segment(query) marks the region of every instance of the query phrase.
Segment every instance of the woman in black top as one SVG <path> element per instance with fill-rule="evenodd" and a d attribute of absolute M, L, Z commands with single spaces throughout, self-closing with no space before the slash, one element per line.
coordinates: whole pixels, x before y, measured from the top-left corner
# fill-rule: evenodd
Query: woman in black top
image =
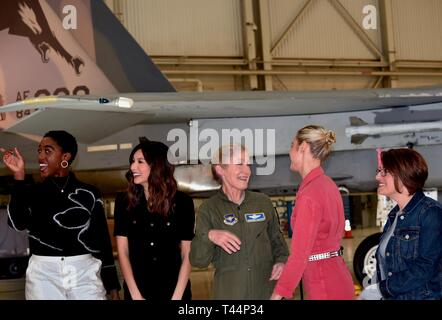
<path fill-rule="evenodd" d="M 171 300 L 190 300 L 191 296 L 189 276 L 191 271 L 189 259 L 190 244 L 194 234 L 194 208 L 192 199 L 184 193 L 177 191 L 177 183 L 173 176 L 174 166 L 169 163 L 167 158 L 168 147 L 161 142 L 147 141 L 140 144 L 133 149 L 130 156 L 130 169 L 127 175 L 129 182 L 127 193 L 117 195 L 115 207 L 115 227 L 114 234 L 117 240 L 118 253 L 120 265 L 125 281 L 124 285 L 125 299 Z"/>
<path fill-rule="evenodd" d="M 112 299 L 118 299 L 119 284 L 113 257 L 112 248 L 101 196 L 97 189 L 76 179 L 75 175 L 68 169 L 74 160 L 77 152 L 77 144 L 75 138 L 65 131 L 48 131 L 40 142 L 38 149 L 38 158 L 42 183 L 31 185 L 25 184 L 25 161 L 17 148 L 10 152 L 0 147 L 5 165 L 14 175 L 14 182 L 8 207 L 9 225 L 18 230 L 28 229 L 31 256 L 27 271 L 25 295 L 27 299 L 105 299 L 105 290 L 110 294 Z"/>

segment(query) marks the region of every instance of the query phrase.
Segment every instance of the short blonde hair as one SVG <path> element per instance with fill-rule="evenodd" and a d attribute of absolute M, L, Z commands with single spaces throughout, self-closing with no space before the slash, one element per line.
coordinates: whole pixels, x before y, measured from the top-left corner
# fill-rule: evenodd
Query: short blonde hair
<path fill-rule="evenodd" d="M 311 152 L 314 158 L 324 161 L 330 154 L 332 150 L 332 146 L 336 141 L 336 134 L 331 130 L 327 129 L 322 126 L 316 125 L 309 125 L 297 131 L 296 138 L 299 144 L 305 141 L 310 147 Z"/>
<path fill-rule="evenodd" d="M 244 145 L 236 144 L 226 144 L 221 146 L 216 150 L 211 160 L 211 168 L 212 174 L 214 179 L 221 184 L 222 180 L 217 173 L 215 169 L 216 165 L 225 166 L 231 163 L 232 158 L 235 153 L 239 151 L 242 152 L 248 151 Z"/>

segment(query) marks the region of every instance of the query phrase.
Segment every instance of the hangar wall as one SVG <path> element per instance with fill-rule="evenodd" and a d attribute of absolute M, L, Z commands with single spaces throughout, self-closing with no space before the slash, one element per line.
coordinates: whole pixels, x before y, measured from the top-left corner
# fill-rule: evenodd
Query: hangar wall
<path fill-rule="evenodd" d="M 409 87 L 442 83 L 442 2 L 433 0 L 204 0 L 105 0 L 108 5 L 179 91 L 274 90 L 279 91 L 395 87 Z"/>

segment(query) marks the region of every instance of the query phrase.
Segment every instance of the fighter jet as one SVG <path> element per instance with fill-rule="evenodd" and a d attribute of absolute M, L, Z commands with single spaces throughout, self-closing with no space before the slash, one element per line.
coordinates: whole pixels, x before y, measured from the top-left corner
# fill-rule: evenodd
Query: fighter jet
<path fill-rule="evenodd" d="M 220 186 L 212 179 L 208 163 L 215 147 L 234 140 L 247 146 L 250 154 L 253 176 L 249 187 L 272 194 L 294 194 L 300 178 L 290 171 L 288 154 L 292 138 L 298 129 L 308 124 L 318 124 L 334 130 L 338 136 L 335 151 L 324 165 L 327 172 L 339 185 L 353 191 L 375 191 L 376 148 L 415 146 L 428 159 L 431 173 L 428 183 L 432 186 L 442 186 L 442 170 L 436 161 L 442 156 L 440 122 L 442 118 L 442 87 L 397 89 L 338 90 L 313 92 L 177 92 L 148 56 L 101 1 L 90 1 L 90 6 L 77 6 L 78 25 L 84 32 L 73 33 L 63 27 L 63 21 L 55 2 L 18 0 L 0 5 L 2 14 L 9 19 L 3 20 L 0 36 L 2 47 L 0 54 L 0 95 L 3 104 L 0 123 L 0 145 L 5 148 L 19 147 L 25 156 L 30 172 L 39 173 L 36 152 L 38 141 L 46 131 L 63 128 L 76 136 L 80 144 L 79 153 L 74 168 L 80 178 L 96 185 L 106 193 L 111 194 L 124 188 L 130 150 L 138 143 L 140 137 L 162 141 L 169 145 L 174 155 L 171 160 L 177 165 L 176 175 L 180 188 L 191 193 L 211 192 Z M 4 167 L 0 167 L 0 174 L 9 174 Z"/>

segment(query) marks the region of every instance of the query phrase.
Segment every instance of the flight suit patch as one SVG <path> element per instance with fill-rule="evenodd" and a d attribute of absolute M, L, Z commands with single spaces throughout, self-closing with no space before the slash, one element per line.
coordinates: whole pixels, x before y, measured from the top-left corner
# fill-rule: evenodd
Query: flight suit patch
<path fill-rule="evenodd" d="M 238 222 L 238 218 L 233 214 L 226 214 L 228 215 L 224 215 L 224 223 L 227 225 L 231 225 L 231 226 L 236 224 Z"/>
<path fill-rule="evenodd" d="M 265 221 L 266 218 L 264 212 L 259 212 L 261 213 L 249 213 L 245 214 L 245 218 L 247 222 L 258 222 Z"/>

